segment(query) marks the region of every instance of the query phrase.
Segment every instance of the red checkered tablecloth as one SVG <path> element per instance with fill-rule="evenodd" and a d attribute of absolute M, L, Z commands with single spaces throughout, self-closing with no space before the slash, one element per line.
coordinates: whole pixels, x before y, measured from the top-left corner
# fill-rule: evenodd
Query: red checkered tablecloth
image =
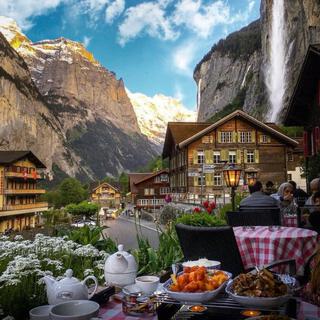
<path fill-rule="evenodd" d="M 317 243 L 317 233 L 311 230 L 289 227 L 271 228 L 263 226 L 250 228 L 238 227 L 233 228 L 238 246 L 242 259 L 245 268 L 250 268 L 256 266 L 262 266 L 278 260 L 287 259 L 296 259 L 297 272 L 299 274 L 303 274 L 303 267 L 308 257 L 315 251 Z"/>
<path fill-rule="evenodd" d="M 125 315 L 122 311 L 122 303 L 117 300 L 114 300 L 111 296 L 110 301 L 109 301 L 104 305 L 101 308 L 99 312 L 99 317 L 100 317 L 104 320 L 137 320 L 141 319 L 148 320 L 157 320 L 157 316 L 146 316 L 142 317 L 132 316 Z"/>
<path fill-rule="evenodd" d="M 284 215 L 283 218 L 283 226 L 288 227 L 298 227 L 298 220 L 297 215 Z"/>

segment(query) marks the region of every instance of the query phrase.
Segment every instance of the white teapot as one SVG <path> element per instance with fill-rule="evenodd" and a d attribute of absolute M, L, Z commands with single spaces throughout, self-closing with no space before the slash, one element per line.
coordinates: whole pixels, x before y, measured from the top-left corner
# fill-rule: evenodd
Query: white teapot
<path fill-rule="evenodd" d="M 108 257 L 105 263 L 105 276 L 106 284 L 109 284 L 121 287 L 134 283 L 137 273 L 138 268 L 135 259 L 132 255 L 127 252 L 123 250 L 123 245 L 119 243 L 118 248 L 118 252 L 113 254 Z"/>
<path fill-rule="evenodd" d="M 49 304 L 52 305 L 67 301 L 68 300 L 87 300 L 91 298 L 97 290 L 98 284 L 96 277 L 92 276 L 87 276 L 84 280 L 80 282 L 77 278 L 73 277 L 72 278 L 73 272 L 71 269 L 67 269 L 65 275 L 66 277 L 58 281 L 54 279 L 54 278 L 50 276 L 46 276 L 42 278 L 46 284 L 47 290 L 47 296 Z M 85 283 L 88 279 L 92 279 L 95 283 L 95 287 L 92 293 L 88 296 L 88 289 Z"/>

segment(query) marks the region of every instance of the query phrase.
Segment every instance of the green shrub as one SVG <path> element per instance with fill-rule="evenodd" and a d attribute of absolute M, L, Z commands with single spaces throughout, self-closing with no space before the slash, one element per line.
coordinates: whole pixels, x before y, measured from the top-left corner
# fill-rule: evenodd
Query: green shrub
<path fill-rule="evenodd" d="M 207 212 L 195 212 L 197 213 L 185 214 L 184 214 L 176 220 L 177 225 L 179 223 L 192 226 L 201 226 L 205 227 L 222 226 L 226 225 L 226 220 L 222 219 L 217 216 L 208 214 Z"/>

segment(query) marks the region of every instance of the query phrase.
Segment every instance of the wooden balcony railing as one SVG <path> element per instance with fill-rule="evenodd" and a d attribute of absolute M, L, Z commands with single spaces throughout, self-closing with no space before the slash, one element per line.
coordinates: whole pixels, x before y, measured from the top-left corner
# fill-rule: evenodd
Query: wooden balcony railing
<path fill-rule="evenodd" d="M 3 191 L 5 192 L 3 193 L 8 194 L 15 194 L 19 195 L 28 194 L 45 194 L 46 190 L 44 189 L 7 189 Z"/>
<path fill-rule="evenodd" d="M 46 202 L 36 202 L 38 203 L 29 204 L 25 204 L 9 205 L 5 206 L 4 210 L 18 210 L 31 209 L 42 208 L 46 208 L 48 207 L 48 203 Z"/>
<path fill-rule="evenodd" d="M 5 171 L 5 173 L 4 173 L 6 177 L 14 177 L 28 179 L 41 179 L 41 176 L 37 173 L 38 174 L 30 173 L 19 172 L 9 171 Z"/>

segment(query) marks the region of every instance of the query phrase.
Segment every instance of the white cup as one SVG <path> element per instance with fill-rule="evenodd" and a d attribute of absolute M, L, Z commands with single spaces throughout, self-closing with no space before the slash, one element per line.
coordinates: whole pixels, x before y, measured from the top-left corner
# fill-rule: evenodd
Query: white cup
<path fill-rule="evenodd" d="M 136 284 L 141 290 L 144 294 L 149 295 L 153 293 L 157 290 L 160 281 L 159 277 L 155 276 L 140 276 L 135 279 Z"/>
<path fill-rule="evenodd" d="M 30 320 L 49 320 L 49 315 L 50 311 L 53 306 L 51 305 L 45 305 L 41 306 L 34 308 L 29 311 Z"/>

